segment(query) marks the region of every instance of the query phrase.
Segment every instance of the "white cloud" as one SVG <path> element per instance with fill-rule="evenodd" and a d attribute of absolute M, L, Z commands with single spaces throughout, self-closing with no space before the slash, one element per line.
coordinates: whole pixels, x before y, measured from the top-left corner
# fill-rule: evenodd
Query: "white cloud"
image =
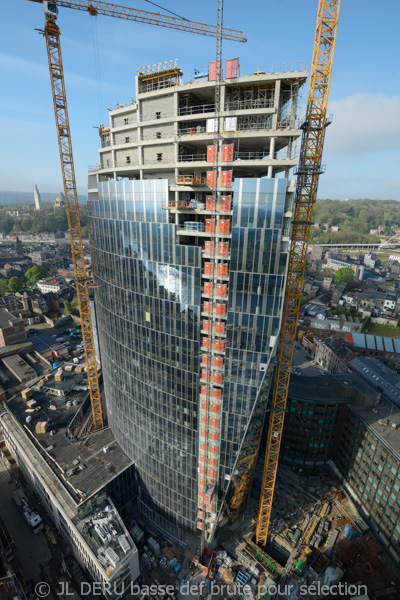
<path fill-rule="evenodd" d="M 386 150 L 400 149 L 400 96 L 387 96 L 380 94 L 356 94 L 339 100 L 335 100 L 329 103 L 328 113 L 333 113 L 333 122 L 327 131 L 324 152 L 324 161 L 340 161 L 344 159 L 348 159 L 350 154 L 358 163 L 360 155 L 376 153 Z"/>

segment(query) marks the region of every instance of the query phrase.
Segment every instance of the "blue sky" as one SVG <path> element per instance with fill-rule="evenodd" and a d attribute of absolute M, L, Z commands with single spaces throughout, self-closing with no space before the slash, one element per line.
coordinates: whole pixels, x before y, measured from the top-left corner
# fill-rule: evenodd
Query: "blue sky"
<path fill-rule="evenodd" d="M 398 40 L 400 0 L 342 0 L 328 111 L 334 114 L 333 124 L 327 130 L 323 160 L 328 168 L 320 180 L 318 197 L 400 199 L 400 74 Z M 134 82 L 137 66 L 178 58 L 186 81 L 193 73 L 193 68 L 205 69 L 215 54 L 215 39 L 101 16 L 95 19 L 82 12 L 61 8 L 58 22 L 62 33 L 61 39 L 78 190 L 86 194 L 87 167 L 98 162 L 98 132 L 94 127 L 108 122 L 108 106 L 134 97 Z M 0 159 L 0 189 L 31 191 L 36 182 L 41 192 L 55 192 L 62 189 L 62 184 L 44 39 L 34 29 L 44 27 L 43 7 L 27 0 L 14 0 L 3 4 L 0 28 L 0 72 L 2 93 L 0 99 L 1 152 Z M 224 0 L 224 26 L 243 30 L 249 41 L 245 44 L 224 41 L 223 58 L 240 56 L 241 74 L 251 73 L 257 67 L 266 70 L 273 64 L 304 61 L 311 63 L 318 0 Z M 159 0 L 160 4 L 188 19 L 210 23 L 216 21 L 216 0 L 185 2 L 181 0 Z M 115 0 L 122 4 L 157 12 L 156 8 L 144 0 Z M 303 105 L 307 97 L 308 84 L 303 93 Z"/>

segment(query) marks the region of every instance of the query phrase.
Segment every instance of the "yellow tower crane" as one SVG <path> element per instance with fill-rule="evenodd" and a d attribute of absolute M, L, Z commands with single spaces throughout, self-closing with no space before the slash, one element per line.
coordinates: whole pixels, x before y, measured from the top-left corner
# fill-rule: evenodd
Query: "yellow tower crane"
<path fill-rule="evenodd" d="M 180 18 L 143 11 L 93 0 L 57 0 L 57 2 L 38 0 L 29 0 L 43 5 L 46 19 L 44 33 L 46 43 L 56 125 L 65 197 L 78 302 L 81 320 L 82 332 L 87 368 L 87 375 L 91 401 L 94 431 L 103 429 L 104 422 L 95 352 L 93 331 L 91 319 L 89 292 L 92 283 L 87 279 L 82 236 L 69 122 L 60 41 L 60 30 L 56 23 L 58 12 L 58 6 L 84 11 L 93 16 L 100 14 L 203 35 L 216 37 L 218 33 L 217 27 Z M 222 29 L 222 38 L 243 42 L 247 41 L 242 32 L 229 29 Z"/>
<path fill-rule="evenodd" d="M 283 312 L 270 414 L 268 434 L 256 531 L 256 541 L 258 545 L 266 546 L 281 443 L 294 347 L 299 310 L 302 291 L 312 217 L 320 173 L 322 172 L 321 160 L 327 119 L 326 115 L 340 6 L 340 0 L 319 0 L 317 21 L 306 115 L 304 123 L 298 172 L 287 278 L 284 301 Z"/>

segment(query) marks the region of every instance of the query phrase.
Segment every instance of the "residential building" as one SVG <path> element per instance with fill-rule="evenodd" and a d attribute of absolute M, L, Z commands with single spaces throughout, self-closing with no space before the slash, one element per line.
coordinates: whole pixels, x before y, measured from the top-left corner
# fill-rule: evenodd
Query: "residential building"
<path fill-rule="evenodd" d="M 380 259 L 378 259 L 378 256 L 374 253 L 366 253 L 364 256 L 364 265 L 368 268 L 374 269 L 374 268 L 379 266 L 381 263 Z"/>
<path fill-rule="evenodd" d="M 91 210 L 93 273 L 100 284 L 96 291 L 96 309 L 108 415 L 113 434 L 134 463 L 137 472 L 139 509 L 165 531 L 179 538 L 203 528 L 211 540 L 223 508 L 244 473 L 247 458 L 254 453 L 260 439 L 268 396 L 273 353 L 279 331 L 289 242 L 289 233 L 294 187 L 288 172 L 298 162 L 292 147 L 301 134 L 296 121 L 298 91 L 306 79 L 307 72 L 261 73 L 237 77 L 237 60 L 227 61 L 227 74 L 221 84 L 220 140 L 214 145 L 215 114 L 214 107 L 215 63 L 211 64 L 209 77 L 182 84 L 182 74 L 175 62 L 141 69 L 136 78 L 136 101 L 110 110 L 110 123 L 101 129 L 100 169 L 89 172 L 89 198 Z M 216 156 L 219 160 L 218 174 L 213 170 Z"/>
<path fill-rule="evenodd" d="M 315 338 L 314 341 L 314 357 L 315 359 L 323 369 L 332 374 L 339 373 L 345 373 L 349 371 L 348 363 L 356 357 L 357 353 L 356 349 L 347 341 L 339 337 L 334 338 L 328 335 L 323 335 Z"/>
<path fill-rule="evenodd" d="M 54 293 L 58 293 L 65 287 L 65 283 L 64 278 L 60 277 L 49 277 L 40 280 L 36 283 L 36 287 L 44 294 L 52 292 Z"/>
<path fill-rule="evenodd" d="M 323 246 L 313 244 L 311 247 L 311 260 L 313 260 L 317 261 L 322 260 L 324 249 L 323 251 Z M 317 225 L 316 223 L 315 226 Z"/>
<path fill-rule="evenodd" d="M 5 309 L 0 309 L 0 346 L 7 346 L 27 339 L 24 323 L 22 319 L 15 317 L 12 313 Z"/>
<path fill-rule="evenodd" d="M 354 272 L 355 278 L 361 281 L 363 278 L 365 269 L 364 265 L 355 264 L 355 263 L 340 259 L 336 258 L 329 257 L 327 259 L 327 267 L 336 271 L 343 268 L 351 268 Z"/>

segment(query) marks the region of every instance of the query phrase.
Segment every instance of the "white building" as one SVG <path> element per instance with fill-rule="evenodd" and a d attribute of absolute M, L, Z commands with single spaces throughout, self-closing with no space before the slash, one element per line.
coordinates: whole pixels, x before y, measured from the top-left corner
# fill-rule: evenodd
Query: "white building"
<path fill-rule="evenodd" d="M 60 277 L 52 277 L 48 278 L 45 278 L 38 281 L 36 285 L 39 290 L 43 293 L 55 292 L 56 293 L 60 292 L 65 286 L 64 279 Z"/>

